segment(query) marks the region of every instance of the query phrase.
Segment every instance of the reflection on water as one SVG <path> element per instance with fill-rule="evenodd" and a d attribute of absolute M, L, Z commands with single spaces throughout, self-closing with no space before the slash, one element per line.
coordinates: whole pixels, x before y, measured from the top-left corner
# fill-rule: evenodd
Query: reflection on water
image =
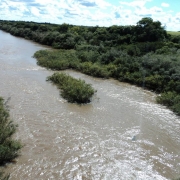
<path fill-rule="evenodd" d="M 176 116 L 169 110 L 155 103 L 155 94 L 127 84 L 116 81 L 111 79 L 105 80 L 93 78 L 70 70 L 65 71 L 74 77 L 83 79 L 94 87 L 97 91 L 91 103 L 86 105 L 80 105 L 68 103 L 61 97 L 56 87 L 50 83 L 45 81 L 47 76 L 54 73 L 36 65 L 36 60 L 31 57 L 36 50 L 47 48 L 22 39 L 13 37 L 6 33 L 0 31 L 1 44 L 0 45 L 0 76 L 1 82 L 0 95 L 5 98 L 12 97 L 9 103 L 11 116 L 15 122 L 19 124 L 19 130 L 16 135 L 19 140 L 20 138 L 25 146 L 22 150 L 22 154 L 17 160 L 17 164 L 9 164 L 6 170 L 11 173 L 11 180 L 33 180 L 56 179 L 65 180 L 69 179 L 78 180 L 110 180 L 130 180 L 134 179 L 145 180 L 164 180 L 178 177 L 180 174 L 180 118 Z"/>

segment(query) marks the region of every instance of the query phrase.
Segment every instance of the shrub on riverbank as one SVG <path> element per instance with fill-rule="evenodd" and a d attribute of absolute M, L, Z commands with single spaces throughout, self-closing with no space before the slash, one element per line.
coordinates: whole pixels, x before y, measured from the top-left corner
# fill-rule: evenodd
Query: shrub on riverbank
<path fill-rule="evenodd" d="M 173 92 L 173 90 L 176 94 L 180 94 L 180 50 L 168 48 L 168 51 L 166 51 L 166 54 L 161 54 L 159 50 L 157 53 L 149 53 L 140 57 L 132 57 L 124 51 L 116 49 L 110 49 L 109 51 L 102 53 L 98 57 L 98 61 L 96 62 L 90 61 L 89 58 L 86 58 L 79 56 L 78 47 L 77 50 L 50 50 L 52 51 L 45 50 L 41 50 L 35 53 L 34 55 L 37 59 L 39 65 L 55 70 L 60 70 L 72 68 L 86 74 L 96 77 L 106 78 L 110 77 L 120 80 L 118 81 L 128 82 L 154 91 L 158 93 Z M 172 110 L 178 114 L 180 114 L 180 110 L 178 105 L 178 101 L 174 101 L 174 104 L 171 108 L 169 104 L 165 104 L 172 109 Z M 158 100 L 158 103 L 164 104 L 162 100 Z M 92 47 L 87 46 L 91 49 Z M 111 61 L 108 59 L 111 58 Z M 164 95 L 161 96 L 164 98 Z M 85 53 L 88 54 L 88 52 Z"/>
<path fill-rule="evenodd" d="M 17 125 L 14 124 L 10 119 L 8 110 L 6 108 L 2 98 L 0 96 L 0 166 L 4 165 L 5 163 L 10 162 L 19 155 L 19 152 L 22 146 L 20 142 L 18 140 L 14 140 L 13 137 L 13 136 L 17 129 Z M 3 179 L 3 174 L 1 171 L 0 176 L 0 178 Z M 5 176 L 4 179 L 7 179 L 8 177 L 9 176 Z"/>
<path fill-rule="evenodd" d="M 105 66 L 101 65 L 103 64 L 88 62 L 84 62 L 80 59 L 78 58 L 76 54 L 77 52 L 73 50 L 55 50 L 51 51 L 45 50 L 39 50 L 41 51 L 37 51 L 34 55 L 35 58 L 37 58 L 37 64 L 44 67 L 49 68 L 53 70 L 60 70 L 71 69 L 77 70 L 85 74 L 90 75 L 96 77 L 108 78 L 109 74 Z"/>
<path fill-rule="evenodd" d="M 39 50 L 41 51 L 37 51 L 34 55 L 35 58 L 37 58 L 37 64 L 44 67 L 49 68 L 53 70 L 62 70 L 70 68 L 75 68 L 76 70 L 79 62 L 78 58 L 77 58 L 74 50 L 56 50 L 52 51 L 46 50 Z"/>
<path fill-rule="evenodd" d="M 72 78 L 72 77 L 64 73 L 54 73 L 53 75 L 48 77 L 47 80 L 50 81 L 51 81 L 58 86 L 61 90 L 61 96 L 70 102 L 74 103 L 86 103 L 90 102 L 91 98 L 95 92 L 95 91 L 91 86 L 90 84 L 86 84 L 84 80 Z"/>
<path fill-rule="evenodd" d="M 8 180 L 10 176 L 11 175 L 6 175 L 2 172 L 0 172 L 0 180 Z"/>
<path fill-rule="evenodd" d="M 180 115 L 180 95 L 176 94 L 178 93 L 172 92 L 166 92 L 164 93 L 163 93 L 159 96 L 157 98 L 157 102 L 164 105 L 168 107 L 179 115 Z"/>

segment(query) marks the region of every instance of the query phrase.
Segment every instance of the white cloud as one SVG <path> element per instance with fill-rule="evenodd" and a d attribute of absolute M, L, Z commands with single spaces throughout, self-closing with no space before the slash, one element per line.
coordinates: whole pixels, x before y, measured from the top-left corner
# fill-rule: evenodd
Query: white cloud
<path fill-rule="evenodd" d="M 48 22 L 61 24 L 62 23 L 66 23 L 78 25 L 88 25 L 92 26 L 97 25 L 101 26 L 122 25 L 135 25 L 143 17 L 150 17 L 154 20 L 158 20 L 162 22 L 162 24 L 166 25 L 168 30 L 179 30 L 180 23 L 179 19 L 180 15 L 173 12 L 173 9 L 168 8 L 168 12 L 164 7 L 169 7 L 170 5 L 164 2 L 159 6 L 150 7 L 146 5 L 150 5 L 151 2 L 155 2 L 155 0 L 132 0 L 129 2 L 125 1 L 120 1 L 118 6 L 113 6 L 115 5 L 109 3 L 105 0 L 15 0 L 0 0 L 0 15 L 1 19 L 16 20 L 20 20 L 42 22 Z"/>
<path fill-rule="evenodd" d="M 32 14 L 36 16 L 37 16 L 41 15 L 39 13 L 39 11 L 36 7 L 32 7 L 31 10 Z"/>
<path fill-rule="evenodd" d="M 94 0 L 98 6 L 98 7 L 105 8 L 110 6 L 112 5 L 104 0 Z"/>
<path fill-rule="evenodd" d="M 134 7 L 139 7 L 139 8 L 143 7 L 146 3 L 152 1 L 150 0 L 135 0 L 131 2 L 123 2 L 125 1 L 120 2 L 120 4 Z"/>
<path fill-rule="evenodd" d="M 164 7 L 168 7 L 171 6 L 167 3 L 161 3 L 161 6 Z"/>

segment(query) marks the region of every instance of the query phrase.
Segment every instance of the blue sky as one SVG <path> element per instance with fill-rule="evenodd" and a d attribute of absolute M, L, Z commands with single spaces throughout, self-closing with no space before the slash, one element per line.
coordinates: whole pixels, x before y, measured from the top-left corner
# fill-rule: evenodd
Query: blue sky
<path fill-rule="evenodd" d="M 41 22 L 47 22 L 59 24 L 65 23 L 77 25 L 100 26 L 123 25 L 135 25 L 138 21 L 144 17 L 151 17 L 155 21 L 159 20 L 162 24 L 167 29 L 165 30 L 180 31 L 180 0 L 0 0 L 0 19 L 9 20 L 19 20 Z"/>

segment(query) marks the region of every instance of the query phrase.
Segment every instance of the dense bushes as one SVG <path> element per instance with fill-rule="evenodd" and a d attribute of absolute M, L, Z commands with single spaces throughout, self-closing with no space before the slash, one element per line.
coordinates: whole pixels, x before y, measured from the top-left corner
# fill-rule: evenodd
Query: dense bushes
<path fill-rule="evenodd" d="M 17 127 L 17 125 L 13 124 L 9 117 L 9 113 L 5 107 L 4 102 L 3 104 L 3 100 L 0 96 L 0 166 L 8 162 L 10 162 L 19 155 L 19 150 L 20 150 L 22 146 L 20 142 L 16 140 L 14 140 L 12 136 L 13 136 L 16 131 Z M 1 179 L 3 175 L 3 174 L 1 171 L 0 176 Z M 4 177 L 5 180 L 8 177 Z"/>
<path fill-rule="evenodd" d="M 66 24 L 65 23 L 60 25 L 56 24 L 42 23 L 29 22 L 17 21 L 6 21 L 0 20 L 0 29 L 4 30 L 11 33 L 13 35 L 23 37 L 27 39 L 30 39 L 43 44 L 52 46 L 59 49 L 72 49 L 76 48 L 76 45 L 80 45 L 82 44 L 86 45 L 99 46 L 103 43 L 104 47 L 117 47 L 123 45 L 129 45 L 133 43 L 155 42 L 159 42 L 163 41 L 167 38 L 167 34 L 159 21 L 154 21 L 150 18 L 144 18 L 138 22 L 136 26 L 111 26 L 107 28 L 105 27 L 97 27 L 77 26 Z M 177 40 L 173 40 L 173 42 L 177 42 Z M 152 48 L 157 46 L 151 46 Z M 148 49 L 151 50 L 151 48 Z"/>
<path fill-rule="evenodd" d="M 180 51 L 173 51 L 173 53 L 165 54 L 160 54 L 150 53 L 140 57 L 133 57 L 129 55 L 124 51 L 116 49 L 109 49 L 109 51 L 100 54 L 96 62 L 89 61 L 89 59 L 83 59 L 83 61 L 79 55 L 79 50 L 77 49 L 76 51 L 72 50 L 62 50 L 58 51 L 56 50 L 52 51 L 44 50 L 39 51 L 34 54 L 38 61 L 38 64 L 45 67 L 57 70 L 61 70 L 71 68 L 92 76 L 105 78 L 110 77 L 123 81 L 128 82 L 141 86 L 145 80 L 146 88 L 151 89 L 157 92 L 171 91 L 173 90 L 179 93 L 180 91 L 180 81 L 179 83 L 180 75 Z M 88 54 L 88 50 L 84 52 Z"/>
<path fill-rule="evenodd" d="M 95 91 L 91 86 L 90 84 L 86 84 L 85 81 L 84 81 L 80 79 L 79 80 L 75 79 L 70 76 L 65 74 L 66 73 L 54 73 L 53 75 L 48 77 L 47 80 L 50 81 L 51 81 L 57 85 L 61 90 L 61 96 L 66 99 L 68 100 L 68 102 L 82 103 L 86 103 L 90 102 L 91 98 L 95 92 Z"/>
<path fill-rule="evenodd" d="M 159 21 L 154 21 L 150 18 L 143 18 L 134 26 L 122 26 L 98 27 L 77 26 L 66 24 L 59 25 L 55 24 L 14 21 L 0 21 L 0 28 L 14 35 L 24 37 L 62 50 L 44 51 L 39 51 L 33 56 L 36 57 L 39 65 L 55 70 L 61 70 L 71 68 L 92 76 L 104 78 L 112 77 L 121 81 L 127 82 L 141 86 L 159 93 L 174 92 L 179 95 L 180 91 L 180 47 L 179 34 L 175 35 L 171 33 L 171 35 L 166 32 Z M 173 110 L 178 113 L 179 113 L 178 107 L 173 106 Z M 163 102 L 158 100 L 161 104 Z"/>
<path fill-rule="evenodd" d="M 8 111 L 4 108 L 3 101 L 2 97 L 1 99 L 0 97 L 0 165 L 1 165 L 6 162 L 10 161 L 17 157 L 19 155 L 19 151 L 22 146 L 21 145 L 19 141 L 13 139 L 12 137 L 16 131 L 17 127 L 17 125 L 13 124 L 14 123 L 10 120 Z"/>
<path fill-rule="evenodd" d="M 173 92 L 169 91 L 171 92 L 166 92 L 161 94 L 161 95 L 157 97 L 157 102 L 169 107 L 170 109 L 176 112 L 177 112 L 178 115 L 180 115 L 180 95 L 176 94 L 178 93 Z"/>
<path fill-rule="evenodd" d="M 41 51 L 37 51 L 34 55 L 35 58 L 37 58 L 37 64 L 54 70 L 62 70 L 70 68 L 77 70 L 89 75 L 96 77 L 109 77 L 108 72 L 105 66 L 101 66 L 103 65 L 97 63 L 93 63 L 90 61 L 83 61 L 80 59 L 78 59 L 78 57 L 75 51 L 73 50 L 64 50 L 56 51 L 58 50 L 53 51 L 43 50 L 39 50 Z"/>
<path fill-rule="evenodd" d="M 69 68 L 77 68 L 78 63 L 78 59 L 77 58 L 74 50 L 70 50 L 64 51 L 66 50 L 62 50 L 56 51 L 58 50 L 52 51 L 44 50 L 40 50 L 34 54 L 34 57 L 38 59 L 37 64 L 41 66 L 55 70 L 63 70 Z"/>
<path fill-rule="evenodd" d="M 139 57 L 133 56 L 128 55 L 126 51 L 111 48 L 105 52 L 101 51 L 95 63 L 87 59 L 82 59 L 79 55 L 83 48 L 82 47 L 75 50 L 50 50 L 52 51 L 45 50 L 41 50 L 35 53 L 34 57 L 36 57 L 39 65 L 53 69 L 60 70 L 70 68 L 80 71 L 84 73 L 92 76 L 105 78 L 112 77 L 121 81 L 127 82 L 141 86 L 159 93 L 168 92 L 168 91 L 172 92 L 173 91 L 178 94 L 180 93 L 180 53 L 179 49 L 169 48 L 169 51 L 164 54 L 156 53 L 148 53 L 144 55 Z M 172 108 L 171 109 L 179 114 L 180 110 L 177 106 L 173 106 L 178 103 L 176 99 Z M 84 51 L 88 56 L 88 51 L 92 51 L 92 47 L 88 46 L 89 47 L 84 47 Z M 168 106 L 171 106 L 168 104 L 166 104 L 159 100 L 158 102 Z M 104 63 L 105 58 L 107 58 L 107 63 Z M 93 51 L 95 51 L 99 48 L 95 47 Z"/>

